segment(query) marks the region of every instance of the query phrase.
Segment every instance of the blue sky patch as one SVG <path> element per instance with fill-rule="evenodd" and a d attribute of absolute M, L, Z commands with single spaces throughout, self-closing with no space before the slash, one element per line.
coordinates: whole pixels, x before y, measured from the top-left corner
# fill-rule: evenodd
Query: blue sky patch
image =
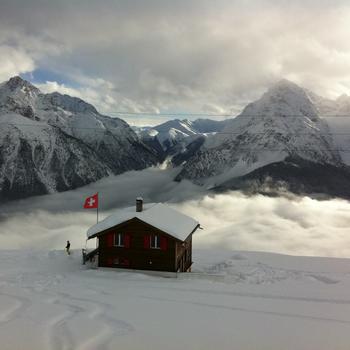
<path fill-rule="evenodd" d="M 27 80 L 34 84 L 40 84 L 45 83 L 48 81 L 54 81 L 58 83 L 59 84 L 63 84 L 68 87 L 77 88 L 81 86 L 78 84 L 73 80 L 59 73 L 57 73 L 53 71 L 42 69 L 37 69 L 33 71 L 28 73 L 21 74 L 22 78 Z"/>

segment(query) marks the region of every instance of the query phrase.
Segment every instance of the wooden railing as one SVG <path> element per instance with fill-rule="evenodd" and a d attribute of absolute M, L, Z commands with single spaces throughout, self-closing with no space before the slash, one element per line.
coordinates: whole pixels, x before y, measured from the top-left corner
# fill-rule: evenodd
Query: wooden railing
<path fill-rule="evenodd" d="M 85 264 L 87 260 L 88 261 L 93 259 L 95 255 L 97 255 L 99 250 L 97 249 L 99 248 L 95 248 L 95 249 L 89 252 L 88 253 L 86 249 L 82 249 L 82 260 L 83 264 Z"/>

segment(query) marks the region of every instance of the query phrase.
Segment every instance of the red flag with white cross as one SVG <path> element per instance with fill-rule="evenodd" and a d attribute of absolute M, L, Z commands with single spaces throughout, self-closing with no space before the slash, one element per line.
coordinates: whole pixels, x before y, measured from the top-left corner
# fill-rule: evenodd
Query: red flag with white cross
<path fill-rule="evenodd" d="M 91 209 L 98 208 L 98 193 L 95 194 L 87 198 L 86 199 L 84 205 L 84 209 Z"/>

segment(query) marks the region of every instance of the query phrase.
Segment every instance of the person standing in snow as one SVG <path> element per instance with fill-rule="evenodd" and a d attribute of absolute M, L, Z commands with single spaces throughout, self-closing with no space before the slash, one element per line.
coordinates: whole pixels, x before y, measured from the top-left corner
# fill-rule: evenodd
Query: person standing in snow
<path fill-rule="evenodd" d="M 68 240 L 67 243 L 66 248 L 65 246 L 68 255 L 70 255 L 70 243 Z"/>

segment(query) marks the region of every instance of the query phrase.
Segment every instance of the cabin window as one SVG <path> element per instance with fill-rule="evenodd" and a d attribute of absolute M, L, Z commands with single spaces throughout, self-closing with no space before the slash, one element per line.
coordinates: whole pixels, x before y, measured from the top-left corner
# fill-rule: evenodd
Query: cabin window
<path fill-rule="evenodd" d="M 124 235 L 122 233 L 118 233 L 114 235 L 114 245 L 118 247 L 124 247 L 125 243 L 124 245 Z"/>
<path fill-rule="evenodd" d="M 161 248 L 160 237 L 159 235 L 152 235 L 151 238 L 150 243 L 150 247 L 154 249 L 159 249 Z"/>

